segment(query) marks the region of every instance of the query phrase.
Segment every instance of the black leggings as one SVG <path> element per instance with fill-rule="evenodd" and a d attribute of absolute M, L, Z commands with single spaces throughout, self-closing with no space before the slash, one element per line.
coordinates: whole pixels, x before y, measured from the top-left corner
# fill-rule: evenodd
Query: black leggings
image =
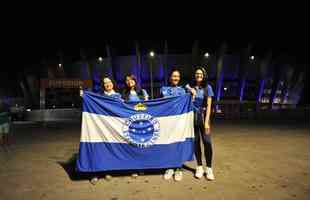
<path fill-rule="evenodd" d="M 205 158 L 207 167 L 211 167 L 212 165 L 212 154 L 213 156 L 212 145 L 210 135 L 205 134 L 204 122 L 203 115 L 200 113 L 195 112 L 194 122 L 195 142 L 195 155 L 197 162 L 198 166 L 201 166 L 202 164 L 202 156 L 201 143 L 200 141 L 202 137 L 204 148 Z"/>

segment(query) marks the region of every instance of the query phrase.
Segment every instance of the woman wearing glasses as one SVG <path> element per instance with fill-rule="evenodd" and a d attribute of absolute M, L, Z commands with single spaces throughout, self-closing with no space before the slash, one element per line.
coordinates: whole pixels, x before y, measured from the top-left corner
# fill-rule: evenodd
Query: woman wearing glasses
<path fill-rule="evenodd" d="M 203 177 L 204 173 L 206 173 L 206 178 L 209 180 L 214 180 L 215 178 L 212 169 L 212 154 L 213 156 L 211 139 L 210 118 L 211 112 L 212 98 L 214 95 L 212 88 L 207 82 L 207 75 L 206 70 L 202 67 L 197 67 L 195 71 L 194 79 L 192 84 L 185 85 L 187 89 L 195 93 L 194 102 L 193 101 L 195 114 L 194 117 L 194 121 L 195 143 L 195 155 L 198 165 L 195 173 L 195 177 L 199 179 Z M 206 170 L 204 170 L 202 162 L 202 158 L 201 145 L 200 140 L 202 139 L 204 147 L 205 158 L 206 162 Z"/>

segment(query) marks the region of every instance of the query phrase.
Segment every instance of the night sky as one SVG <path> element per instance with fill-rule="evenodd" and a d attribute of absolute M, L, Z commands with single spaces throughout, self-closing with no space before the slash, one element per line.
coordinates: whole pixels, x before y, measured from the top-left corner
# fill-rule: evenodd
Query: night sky
<path fill-rule="evenodd" d="M 58 55 L 61 50 L 65 62 L 72 62 L 80 59 L 80 50 L 82 49 L 88 58 L 96 58 L 100 56 L 105 57 L 106 55 L 105 45 L 108 44 L 111 48 L 113 56 L 121 56 L 130 55 L 135 53 L 135 41 L 138 41 L 141 49 L 142 53 L 146 53 L 153 49 L 156 53 L 163 53 L 164 49 L 164 43 L 165 39 L 145 40 L 132 40 L 116 39 L 108 40 L 102 39 L 98 42 L 90 44 L 87 46 L 83 44 L 81 49 L 78 45 L 68 44 L 64 42 L 56 43 L 52 45 L 53 42 L 38 41 L 31 43 L 24 40 L 20 43 L 13 43 L 7 47 L 6 47 L 4 64 L 11 67 L 6 68 L 2 67 L 0 70 L 3 78 L 11 82 L 17 81 L 24 71 L 31 70 L 32 67 L 39 66 L 43 59 L 52 60 L 58 60 Z M 309 66 L 310 62 L 308 54 L 309 41 L 307 37 L 302 37 L 285 35 L 285 36 L 265 38 L 257 37 L 253 39 L 249 38 L 237 39 L 233 38 L 225 39 L 208 39 L 199 40 L 199 47 L 202 52 L 208 52 L 212 54 L 216 53 L 220 47 L 224 42 L 227 44 L 227 53 L 239 53 L 251 43 L 252 49 L 252 54 L 259 57 L 264 56 L 268 51 L 272 51 L 274 59 L 279 60 L 284 63 L 299 64 L 304 64 Z M 167 39 L 169 54 L 174 54 L 191 53 L 193 43 L 195 39 Z M 308 94 L 305 101 L 309 102 L 309 96 Z M 309 86 L 309 78 L 307 84 Z"/>
<path fill-rule="evenodd" d="M 275 58 L 279 56 L 287 57 L 298 63 L 309 63 L 307 52 L 308 44 L 306 39 L 302 38 L 298 38 L 274 38 L 250 40 L 244 39 L 245 40 L 237 39 L 224 39 L 218 40 L 214 39 L 206 40 L 199 40 L 199 46 L 201 51 L 209 51 L 211 54 L 217 52 L 223 42 L 227 43 L 227 53 L 237 53 L 250 44 L 252 45 L 252 53 L 257 56 L 263 56 L 267 51 L 272 51 Z M 33 64 L 39 64 L 43 58 L 52 59 L 57 59 L 58 52 L 61 50 L 64 56 L 64 59 L 79 59 L 80 51 L 80 47 L 78 46 L 64 44 L 56 47 L 48 43 L 36 43 L 32 44 L 26 43 L 14 44 L 6 48 L 5 57 L 7 61 L 11 61 L 24 65 L 22 66 L 18 66 L 23 68 Z M 109 44 L 112 49 L 112 53 L 117 56 L 128 55 L 133 54 L 135 49 L 134 42 L 136 40 L 101 40 L 101 41 L 88 47 L 82 44 L 82 49 L 88 57 L 106 56 L 105 48 L 105 44 Z M 169 52 L 178 54 L 183 53 L 190 53 L 191 51 L 194 40 L 186 39 L 167 39 Z M 154 40 L 138 40 L 142 51 L 145 52 L 152 50 L 159 53 L 163 53 L 165 39 L 160 40 L 156 39 Z"/>

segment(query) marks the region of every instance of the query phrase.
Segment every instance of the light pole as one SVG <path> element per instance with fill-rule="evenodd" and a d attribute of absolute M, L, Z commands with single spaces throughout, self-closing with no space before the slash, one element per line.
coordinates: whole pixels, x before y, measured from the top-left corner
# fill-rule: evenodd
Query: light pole
<path fill-rule="evenodd" d="M 99 57 L 98 60 L 99 63 L 101 64 L 103 60 L 103 58 L 101 57 Z"/>
<path fill-rule="evenodd" d="M 203 56 L 203 60 L 202 64 L 206 67 L 207 67 L 210 61 L 210 55 L 207 51 Z"/>
<path fill-rule="evenodd" d="M 155 56 L 155 54 L 152 50 L 149 54 L 150 58 L 150 72 L 151 86 L 151 97 L 153 100 L 154 96 L 153 83 L 153 60 Z"/>

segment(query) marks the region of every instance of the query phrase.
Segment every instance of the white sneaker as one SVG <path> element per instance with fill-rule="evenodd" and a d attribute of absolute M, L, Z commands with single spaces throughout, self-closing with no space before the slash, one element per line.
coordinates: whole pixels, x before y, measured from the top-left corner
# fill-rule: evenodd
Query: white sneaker
<path fill-rule="evenodd" d="M 181 181 L 183 177 L 183 174 L 181 170 L 179 169 L 177 169 L 174 174 L 174 180 L 177 181 Z"/>
<path fill-rule="evenodd" d="M 206 170 L 206 178 L 211 181 L 215 179 L 212 169 L 213 168 L 207 167 Z"/>
<path fill-rule="evenodd" d="M 204 173 L 204 171 L 203 166 L 197 166 L 196 170 L 195 175 L 196 178 L 201 179 L 203 177 Z"/>
<path fill-rule="evenodd" d="M 112 176 L 107 174 L 106 176 L 105 174 L 105 180 L 107 181 L 111 181 L 112 180 Z"/>
<path fill-rule="evenodd" d="M 92 185 L 96 185 L 99 180 L 97 177 L 93 177 L 90 181 L 90 182 Z"/>
<path fill-rule="evenodd" d="M 138 177 L 138 173 L 133 173 L 132 176 L 132 178 L 137 178 Z"/>
<path fill-rule="evenodd" d="M 174 170 L 173 169 L 170 169 L 166 170 L 166 171 L 164 175 L 164 179 L 167 180 L 171 179 L 174 174 Z"/>

